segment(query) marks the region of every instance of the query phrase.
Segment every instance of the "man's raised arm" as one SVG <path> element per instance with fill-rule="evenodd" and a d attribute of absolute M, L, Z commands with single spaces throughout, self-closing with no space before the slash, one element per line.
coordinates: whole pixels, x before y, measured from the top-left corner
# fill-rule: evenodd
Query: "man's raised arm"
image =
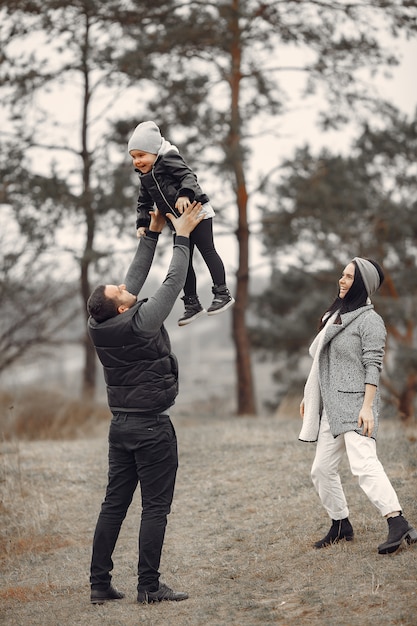
<path fill-rule="evenodd" d="M 169 213 L 168 217 L 176 229 L 176 238 L 171 261 L 167 274 L 161 286 L 152 297 L 140 307 L 136 314 L 136 321 L 142 330 L 153 331 L 161 326 L 171 311 L 178 296 L 184 285 L 188 269 L 189 259 L 189 235 L 205 216 L 201 214 L 201 203 L 194 203 L 186 208 L 178 219 Z"/>
<path fill-rule="evenodd" d="M 165 224 L 165 217 L 156 209 L 150 212 L 151 219 L 149 229 L 146 236 L 140 239 L 135 255 L 127 272 L 124 282 L 128 291 L 137 296 L 140 292 L 149 273 L 153 260 L 157 242 L 160 234 Z"/>

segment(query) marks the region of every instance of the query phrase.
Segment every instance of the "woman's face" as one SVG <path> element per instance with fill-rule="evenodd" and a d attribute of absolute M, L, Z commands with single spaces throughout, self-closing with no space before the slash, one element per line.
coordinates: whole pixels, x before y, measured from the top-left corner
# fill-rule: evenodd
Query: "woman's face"
<path fill-rule="evenodd" d="M 339 280 L 339 297 L 344 298 L 351 287 L 353 283 L 355 274 L 355 266 L 353 262 L 352 262 L 347 265 L 343 271 L 340 279 Z"/>

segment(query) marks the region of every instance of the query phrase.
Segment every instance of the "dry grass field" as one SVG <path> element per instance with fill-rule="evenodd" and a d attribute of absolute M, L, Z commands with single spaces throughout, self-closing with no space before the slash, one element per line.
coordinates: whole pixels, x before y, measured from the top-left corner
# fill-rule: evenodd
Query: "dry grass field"
<path fill-rule="evenodd" d="M 92 535 L 106 483 L 107 426 L 103 421 L 86 437 L 71 440 L 5 441 L 0 448 L 0 554 L 1 558 L 0 623 L 5 626 L 204 626 L 247 626 L 275 624 L 281 626 L 415 626 L 417 622 L 417 546 L 405 546 L 395 555 L 379 556 L 376 547 L 387 536 L 386 523 L 369 503 L 344 465 L 343 476 L 356 535 L 353 543 L 343 543 L 321 551 L 314 551 L 311 544 L 327 531 L 329 524 L 308 477 L 315 445 L 298 442 L 299 420 L 282 417 L 236 418 L 192 418 L 179 415 L 173 417 L 179 440 L 180 466 L 173 509 L 169 519 L 161 569 L 163 581 L 177 589 L 189 591 L 189 601 L 143 606 L 135 603 L 137 532 L 140 508 L 138 492 L 123 527 L 114 558 L 113 582 L 127 594 L 125 600 L 101 606 L 90 606 L 88 578 Z M 417 429 L 386 421 L 380 430 L 379 455 L 399 495 L 407 517 L 417 526 Z"/>

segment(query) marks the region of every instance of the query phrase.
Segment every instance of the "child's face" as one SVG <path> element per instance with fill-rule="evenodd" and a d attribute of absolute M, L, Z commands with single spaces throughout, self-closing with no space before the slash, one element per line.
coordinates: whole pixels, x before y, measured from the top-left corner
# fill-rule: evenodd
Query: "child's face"
<path fill-rule="evenodd" d="M 154 163 L 158 155 L 147 152 L 139 150 L 131 150 L 130 153 L 133 163 L 134 167 L 142 173 L 147 173 L 151 170 Z"/>

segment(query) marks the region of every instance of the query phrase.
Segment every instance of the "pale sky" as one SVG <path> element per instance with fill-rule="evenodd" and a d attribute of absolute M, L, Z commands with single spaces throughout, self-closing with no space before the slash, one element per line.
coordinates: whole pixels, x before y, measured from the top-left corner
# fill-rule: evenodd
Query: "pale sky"
<path fill-rule="evenodd" d="M 253 143 L 253 156 L 250 169 L 247 173 L 249 188 L 254 185 L 261 175 L 284 158 L 290 158 L 296 148 L 308 142 L 315 152 L 328 145 L 334 152 L 346 152 L 352 139 L 356 134 L 352 126 L 338 132 L 322 133 L 315 124 L 320 102 L 314 107 L 312 102 L 305 103 L 297 98 L 297 91 L 301 91 L 302 85 L 297 86 L 298 76 L 289 77 L 287 81 L 295 81 L 290 90 L 294 97 L 294 106 L 291 112 L 274 120 L 269 119 L 268 123 L 276 136 L 267 133 Z M 389 79 L 378 78 L 377 85 L 380 93 L 408 115 L 413 115 L 417 105 L 417 82 L 416 78 L 417 52 L 417 38 L 410 42 L 402 42 L 401 47 L 403 60 L 400 66 L 392 69 L 393 78 Z M 61 86 L 59 92 L 50 96 L 49 108 L 64 115 L 66 121 L 64 127 L 60 126 L 60 136 L 63 129 L 67 136 L 74 136 L 74 123 L 79 117 L 78 107 L 74 107 L 71 101 L 70 93 Z M 236 269 L 237 249 L 236 237 L 215 236 L 216 246 L 226 265 L 229 275 L 233 275 Z M 258 267 L 262 264 L 261 247 L 256 237 L 251 237 L 251 265 Z M 210 197 L 214 193 L 206 172 L 197 172 L 205 190 Z M 249 204 L 249 221 L 254 222 L 255 230 L 257 217 L 254 207 L 256 200 Z M 222 230 L 215 218 L 214 225 L 215 232 Z M 61 243 L 64 248 L 66 234 L 62 234 Z M 117 110 L 118 115 L 123 115 L 122 105 Z M 132 207 L 132 224 L 134 224 L 134 207 Z M 51 136 L 58 130 L 51 127 Z M 102 107 L 106 111 L 106 104 L 103 98 Z M 132 232 L 132 244 L 136 243 Z M 206 274 L 206 269 L 204 265 L 201 270 Z M 77 89 L 74 85 L 70 89 Z"/>

